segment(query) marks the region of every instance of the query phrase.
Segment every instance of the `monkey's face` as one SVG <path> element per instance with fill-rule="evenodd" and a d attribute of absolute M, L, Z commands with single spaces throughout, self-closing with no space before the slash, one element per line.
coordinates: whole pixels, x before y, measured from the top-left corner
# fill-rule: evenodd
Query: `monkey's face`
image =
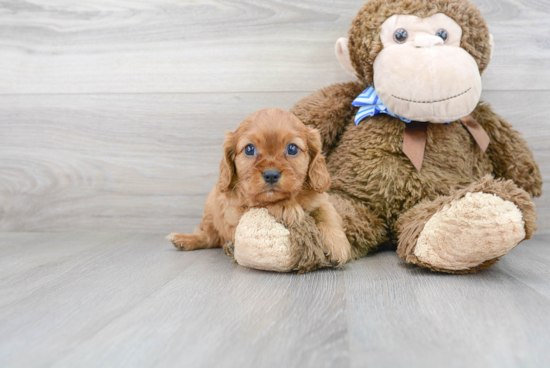
<path fill-rule="evenodd" d="M 380 38 L 384 47 L 375 60 L 373 66 L 375 87 L 379 97 L 392 113 L 412 120 L 444 123 L 459 119 L 471 113 L 476 106 L 481 95 L 481 76 L 475 60 L 460 45 L 462 30 L 456 22 L 444 14 L 436 14 L 427 18 L 420 18 L 413 15 L 392 15 L 382 24 Z"/>
<path fill-rule="evenodd" d="M 349 32 L 349 38 L 340 38 L 336 44 L 336 54 L 344 68 L 370 86 L 374 86 L 380 99 L 392 113 L 412 120 L 439 123 L 454 121 L 468 115 L 475 109 L 481 94 L 481 74 L 490 62 L 493 46 L 492 37 L 479 9 L 468 0 L 440 0 L 420 1 L 400 0 L 368 0 L 361 8 L 352 22 Z"/>
<path fill-rule="evenodd" d="M 382 25 L 380 35 L 383 47 L 373 63 L 373 79 L 378 96 L 391 112 L 415 121 L 428 121 L 434 123 L 443 123 L 459 119 L 471 113 L 478 103 L 481 93 L 481 78 L 477 63 L 471 55 L 460 47 L 462 29 L 455 21 L 446 15 L 440 13 L 423 19 L 413 15 L 392 15 Z"/>

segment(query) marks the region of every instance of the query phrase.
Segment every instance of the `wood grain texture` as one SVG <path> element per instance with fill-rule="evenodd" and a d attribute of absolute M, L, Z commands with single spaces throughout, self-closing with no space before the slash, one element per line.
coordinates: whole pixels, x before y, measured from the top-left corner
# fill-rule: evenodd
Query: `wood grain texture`
<path fill-rule="evenodd" d="M 550 342 L 549 277 L 547 263 L 550 256 L 550 237 L 539 236 L 518 246 L 491 270 L 471 275 L 440 275 L 405 265 L 394 252 L 383 252 L 349 264 L 338 270 L 325 270 L 303 275 L 270 273 L 248 269 L 233 263 L 220 249 L 189 252 L 178 252 L 159 234 L 83 233 L 0 233 L 0 365 L 4 367 L 271 367 L 442 367 L 546 367 L 550 362 L 547 346 Z"/>
<path fill-rule="evenodd" d="M 550 332 L 549 236 L 540 236 L 517 247 L 491 270 L 474 275 L 437 275 L 404 265 L 393 252 L 382 252 L 337 269 L 303 275 L 267 273 L 243 268 L 231 262 L 220 250 L 177 252 L 160 234 L 191 229 L 199 223 L 206 196 L 217 179 L 224 130 L 232 130 L 252 111 L 271 106 L 288 109 L 302 97 L 323 86 L 349 80 L 332 53 L 335 39 L 346 34 L 351 19 L 364 0 L 222 0 L 28 1 L 1 0 L 0 9 L 0 367 L 232 367 L 331 367 L 395 366 L 548 367 Z M 550 6 L 546 0 L 474 0 L 488 20 L 497 47 L 491 64 L 483 77 L 486 99 L 526 137 L 540 165 L 546 182 L 550 182 L 550 104 Z M 537 201 L 541 232 L 550 231 L 550 194 Z M 104 232 L 126 230 L 133 234 Z"/>
<path fill-rule="evenodd" d="M 539 279 L 548 288 L 548 270 L 530 266 L 548 259 L 548 236 L 521 244 L 504 257 L 502 262 L 489 271 L 476 274 L 445 276 L 405 264 L 391 252 L 374 255 L 371 262 L 361 262 L 350 265 L 346 273 L 346 289 L 348 320 L 353 343 L 350 354 L 353 358 L 355 367 L 368 366 L 401 367 L 439 367 L 448 365 L 456 367 L 542 367 L 550 364 L 550 356 L 544 336 L 549 334 L 550 314 L 548 307 L 548 295 L 526 285 L 525 279 Z M 525 261 L 519 266 L 509 267 L 512 262 Z M 368 314 L 372 310 L 376 317 Z"/>
<path fill-rule="evenodd" d="M 148 1 L 132 0 L 120 2 L 101 0 L 70 2 L 65 0 L 37 1 L 3 0 L 0 7 L 0 94 L 105 93 L 237 92 L 312 91 L 326 85 L 348 79 L 334 56 L 334 43 L 338 37 L 345 36 L 352 18 L 364 0 L 242 1 L 238 0 L 179 1 L 175 0 Z M 475 0 L 486 18 L 494 36 L 496 46 L 493 61 L 483 77 L 485 90 L 547 90 L 550 85 L 550 6 L 546 0 Z"/>
<path fill-rule="evenodd" d="M 243 93 L 218 95 L 214 105 L 209 94 L 109 95 L 25 95 L 3 96 L 0 103 L 0 231 L 28 231 L 121 230 L 147 232 L 191 231 L 199 223 L 206 197 L 217 180 L 224 130 L 233 130 L 250 112 L 270 106 L 289 108 L 299 99 L 308 93 Z M 485 92 L 484 97 L 503 116 L 525 135 L 544 174 L 545 181 L 550 183 L 550 132 L 548 124 L 550 92 Z M 537 203 L 541 230 L 550 230 L 550 200 L 546 193 Z M 549 192 L 547 183 L 544 192 Z"/>
<path fill-rule="evenodd" d="M 0 218 L 0 231 L 122 230 L 148 232 L 190 231 L 199 222 L 207 193 L 216 181 L 223 131 L 234 127 L 253 111 L 267 107 L 289 108 L 302 97 L 320 87 L 349 79 L 337 64 L 332 47 L 334 40 L 345 33 L 350 21 L 364 0 L 266 1 L 137 1 L 111 2 L 100 0 L 73 3 L 57 0 L 47 2 L 6 0 L 0 2 Z M 534 150 L 547 182 L 550 177 L 550 159 L 547 117 L 549 113 L 550 49 L 545 38 L 550 30 L 550 7 L 540 0 L 476 0 L 492 29 L 497 47 L 492 64 L 484 76 L 485 97 L 526 136 Z M 537 202 L 540 214 L 539 228 L 550 231 L 550 201 L 546 195 Z"/>
<path fill-rule="evenodd" d="M 224 130 L 232 130 L 252 111 L 271 106 L 289 108 L 306 93 L 255 93 L 223 94 L 217 97 L 216 104 L 212 105 L 209 94 L 34 96 L 20 95 L 3 97 L 0 102 L 0 231 L 26 231 L 123 230 L 145 232 L 191 231 L 199 223 L 206 197 L 217 180 Z M 486 92 L 484 96 L 500 114 L 513 123 L 525 136 L 534 152 L 544 174 L 545 181 L 550 183 L 550 132 L 547 128 L 550 109 L 545 103 L 550 97 L 550 92 Z M 543 230 L 550 230 L 550 201 L 547 195 L 537 201 L 540 216 L 539 227 Z"/>
<path fill-rule="evenodd" d="M 204 367 L 227 366 L 273 366 L 274 358 L 278 366 L 292 367 L 307 366 L 347 366 L 344 278 L 341 273 L 322 273 L 300 276 L 293 274 L 276 275 L 239 267 L 219 250 L 184 253 L 177 251 L 160 235 L 93 234 L 42 234 L 41 243 L 35 242 L 36 235 L 8 234 L 0 235 L 0 249 L 8 248 L 0 261 L 0 362 L 2 366 L 93 366 L 120 367 L 173 366 Z M 24 254 L 32 251 L 42 257 L 43 262 L 27 266 Z M 18 273 L 4 273 L 4 266 L 22 265 Z M 64 248 L 67 254 L 53 258 L 51 249 Z M 27 346 L 33 346 L 33 354 L 26 354 Z"/>

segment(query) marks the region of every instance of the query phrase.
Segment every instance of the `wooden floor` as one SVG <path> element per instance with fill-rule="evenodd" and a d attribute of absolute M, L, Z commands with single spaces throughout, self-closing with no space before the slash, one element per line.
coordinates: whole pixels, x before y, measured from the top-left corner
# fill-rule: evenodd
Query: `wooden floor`
<path fill-rule="evenodd" d="M 218 249 L 184 253 L 175 250 L 160 234 L 80 233 L 1 233 L 0 238 L 0 367 L 271 367 L 546 367 L 550 366 L 550 235 L 541 235 L 518 246 L 491 270 L 471 275 L 449 275 L 435 274 L 406 265 L 392 252 L 378 253 L 347 265 L 341 269 L 320 271 L 302 275 L 269 273 L 248 269 L 235 264 Z"/>

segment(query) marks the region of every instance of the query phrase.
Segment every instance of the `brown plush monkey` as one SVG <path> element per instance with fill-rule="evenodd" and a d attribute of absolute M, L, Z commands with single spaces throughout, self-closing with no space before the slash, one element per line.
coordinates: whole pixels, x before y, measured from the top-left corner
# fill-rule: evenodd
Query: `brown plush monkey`
<path fill-rule="evenodd" d="M 397 254 L 407 262 L 438 271 L 453 273 L 468 273 L 489 267 L 520 242 L 531 237 L 536 229 L 536 213 L 532 197 L 541 196 L 542 181 L 539 169 L 526 143 L 514 129 L 485 103 L 479 101 L 481 90 L 481 74 L 488 64 L 492 53 L 492 38 L 478 9 L 467 0 L 369 0 L 360 10 L 352 22 L 348 39 L 337 40 L 336 52 L 344 68 L 356 75 L 360 81 L 328 86 L 299 101 L 291 111 L 306 124 L 320 130 L 332 183 L 329 193 L 331 201 L 343 219 L 347 237 L 352 246 L 351 261 L 383 246 L 397 246 Z M 369 100 L 373 95 L 375 102 L 359 109 L 351 104 L 355 101 Z"/>

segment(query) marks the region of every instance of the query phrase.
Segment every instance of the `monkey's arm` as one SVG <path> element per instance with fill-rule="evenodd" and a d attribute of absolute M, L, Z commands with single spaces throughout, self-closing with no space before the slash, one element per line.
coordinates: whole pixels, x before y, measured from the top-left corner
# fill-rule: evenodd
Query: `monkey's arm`
<path fill-rule="evenodd" d="M 542 177 L 538 166 L 531 151 L 526 142 L 521 136 L 510 124 L 494 113 L 488 104 L 480 103 L 472 115 L 484 128 L 489 135 L 491 140 L 486 152 L 490 158 L 494 167 L 493 172 L 495 176 L 513 180 L 519 186 L 529 193 L 532 197 L 539 197 L 542 193 Z"/>
<path fill-rule="evenodd" d="M 294 105 L 290 111 L 296 115 L 303 123 L 310 127 L 319 129 L 323 146 L 323 152 L 326 154 L 337 144 L 346 126 L 351 122 L 358 109 L 350 104 L 366 88 L 365 85 L 359 82 L 347 82 L 349 83 L 334 84 L 321 89 L 302 99 Z"/>

